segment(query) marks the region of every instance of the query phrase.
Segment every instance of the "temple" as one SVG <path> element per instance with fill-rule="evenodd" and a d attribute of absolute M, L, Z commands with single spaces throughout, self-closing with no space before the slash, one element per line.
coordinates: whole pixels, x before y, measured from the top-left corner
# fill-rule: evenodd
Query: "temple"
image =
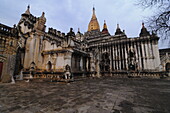
<path fill-rule="evenodd" d="M 111 76 L 122 75 L 126 76 L 133 72 L 135 75 L 147 75 L 148 73 L 157 74 L 160 70 L 160 59 L 158 46 L 158 42 L 159 38 L 153 33 L 151 34 L 142 23 L 141 31 L 138 37 L 128 38 L 124 30 L 122 31 L 119 24 L 117 24 L 117 28 L 115 34 L 111 35 L 108 31 L 106 21 L 104 21 L 103 29 L 101 31 L 95 12 L 95 8 L 93 8 L 92 18 L 89 23 L 87 32 L 81 33 L 79 29 L 75 34 L 72 27 L 68 33 L 63 33 L 53 28 L 49 28 L 47 29 L 45 24 L 46 22 L 45 14 L 43 11 L 40 17 L 33 16 L 30 12 L 30 6 L 28 6 L 26 11 L 21 16 L 21 18 L 18 24 L 12 28 L 4 25 L 0 24 L 0 40 L 1 45 L 0 66 L 0 73 L 1 79 L 5 76 L 9 75 L 9 76 L 22 79 L 27 77 L 36 78 L 46 78 L 59 79 L 63 78 L 67 79 L 74 75 L 75 76 L 81 75 L 92 76 Z"/>

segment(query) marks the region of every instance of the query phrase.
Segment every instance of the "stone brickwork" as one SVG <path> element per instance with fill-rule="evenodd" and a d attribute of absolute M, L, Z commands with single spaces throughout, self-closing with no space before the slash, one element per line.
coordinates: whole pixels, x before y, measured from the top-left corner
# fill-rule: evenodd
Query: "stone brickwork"
<path fill-rule="evenodd" d="M 0 72 L 1 70 L 0 75 L 0 80 L 3 82 L 7 82 L 11 81 L 11 77 L 12 79 L 14 74 L 16 61 L 16 56 L 18 45 L 18 39 L 16 26 L 14 24 L 14 27 L 12 28 L 2 24 L 0 24 L 0 59 L 1 67 Z"/>

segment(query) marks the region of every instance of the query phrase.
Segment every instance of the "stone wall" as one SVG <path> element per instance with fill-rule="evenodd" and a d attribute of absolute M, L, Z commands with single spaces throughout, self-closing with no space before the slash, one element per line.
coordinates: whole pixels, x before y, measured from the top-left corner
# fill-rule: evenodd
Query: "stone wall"
<path fill-rule="evenodd" d="M 16 61 L 16 57 L 18 45 L 18 41 L 17 30 L 15 26 L 13 28 L 11 27 L 5 26 L 7 25 L 0 24 L 0 47 L 1 45 L 0 50 L 0 57 L 1 55 L 0 59 L 1 65 L 2 63 L 1 68 L 2 68 L 0 74 L 1 72 L 0 80 L 1 78 L 2 82 L 10 82 L 14 75 Z"/>

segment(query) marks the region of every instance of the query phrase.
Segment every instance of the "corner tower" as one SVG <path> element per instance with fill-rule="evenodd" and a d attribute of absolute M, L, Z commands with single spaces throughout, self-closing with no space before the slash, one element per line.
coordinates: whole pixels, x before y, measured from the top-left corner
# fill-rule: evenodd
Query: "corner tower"
<path fill-rule="evenodd" d="M 144 23 L 142 23 L 142 27 L 141 31 L 139 35 L 141 37 L 145 36 L 149 36 L 150 34 L 147 30 L 144 25 Z"/>
<path fill-rule="evenodd" d="M 104 19 L 104 23 L 102 33 L 105 34 L 109 34 L 109 32 L 107 28 L 106 21 Z"/>
<path fill-rule="evenodd" d="M 95 13 L 95 8 L 93 6 L 93 12 L 92 17 L 89 23 L 88 27 L 88 31 L 91 31 L 95 30 L 100 31 L 100 27 L 96 16 Z"/>

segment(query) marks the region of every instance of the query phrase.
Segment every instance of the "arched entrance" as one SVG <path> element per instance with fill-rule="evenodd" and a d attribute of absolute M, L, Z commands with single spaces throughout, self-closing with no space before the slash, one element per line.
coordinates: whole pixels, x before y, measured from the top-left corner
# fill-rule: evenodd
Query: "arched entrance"
<path fill-rule="evenodd" d="M 47 69 L 49 72 L 52 68 L 52 63 L 49 61 L 47 64 Z"/>
<path fill-rule="evenodd" d="M 35 70 L 35 63 L 33 61 L 30 65 L 30 69 L 33 70 Z"/>
<path fill-rule="evenodd" d="M 1 77 L 3 66 L 3 62 L 0 62 L 0 79 Z"/>
<path fill-rule="evenodd" d="M 128 57 L 128 66 L 129 70 L 134 71 L 136 70 L 136 61 L 134 48 L 131 46 L 129 50 Z"/>
<path fill-rule="evenodd" d="M 165 69 L 167 69 L 165 70 L 170 72 L 170 63 L 166 63 Z"/>
<path fill-rule="evenodd" d="M 100 67 L 100 70 L 103 71 L 110 71 L 110 64 L 109 53 L 106 52 L 102 54 L 100 64 L 99 63 Z"/>

